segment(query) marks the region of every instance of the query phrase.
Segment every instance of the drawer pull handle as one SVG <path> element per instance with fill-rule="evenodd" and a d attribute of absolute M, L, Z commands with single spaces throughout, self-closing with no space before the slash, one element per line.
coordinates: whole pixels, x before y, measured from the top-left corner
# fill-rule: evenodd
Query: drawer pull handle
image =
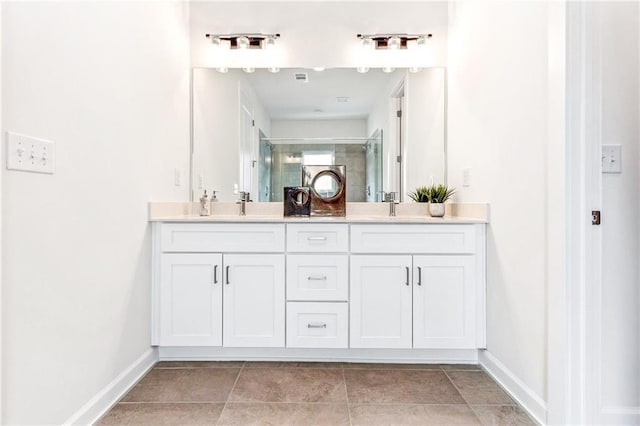
<path fill-rule="evenodd" d="M 214 279 L 213 283 L 216 284 L 218 283 L 217 274 L 218 265 L 216 265 L 218 264 L 214 265 Z"/>
<path fill-rule="evenodd" d="M 308 280 L 311 281 L 326 281 L 327 279 L 327 277 L 325 276 L 317 277 L 319 276 L 308 276 Z"/>
<path fill-rule="evenodd" d="M 229 272 L 230 266 L 228 265 L 227 264 L 225 273 L 226 277 L 226 284 L 228 285 L 230 284 L 229 277 Z"/>
<path fill-rule="evenodd" d="M 409 286 L 410 284 L 409 279 L 410 279 L 409 277 L 410 273 L 410 269 L 409 267 L 405 267 L 406 271 L 406 283 L 405 281 L 406 286 Z"/>
<path fill-rule="evenodd" d="M 314 328 L 327 328 L 327 324 L 325 323 L 308 323 L 307 326 L 307 328 L 311 329 Z"/>
<path fill-rule="evenodd" d="M 417 267 L 418 274 L 418 278 L 417 285 L 420 286 L 422 285 L 421 271 L 421 267 Z"/>
<path fill-rule="evenodd" d="M 327 239 L 327 237 L 325 236 L 317 236 L 315 237 L 311 236 L 307 238 L 309 239 L 307 240 L 312 241 L 326 241 Z"/>

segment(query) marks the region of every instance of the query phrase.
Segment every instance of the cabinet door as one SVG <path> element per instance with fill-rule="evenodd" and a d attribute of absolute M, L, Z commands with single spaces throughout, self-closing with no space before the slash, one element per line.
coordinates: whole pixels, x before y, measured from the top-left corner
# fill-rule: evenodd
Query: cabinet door
<path fill-rule="evenodd" d="M 222 346 L 222 256 L 218 254 L 163 254 L 161 258 L 160 313 L 160 346 Z"/>
<path fill-rule="evenodd" d="M 350 347 L 355 348 L 410 348 L 412 335 L 412 297 L 411 282 L 412 260 L 411 256 L 395 255 L 353 255 L 351 259 L 350 330 Z"/>
<path fill-rule="evenodd" d="M 223 345 L 229 347 L 284 347 L 285 341 L 285 288 L 284 255 L 278 254 L 239 254 L 235 255 L 224 255 L 224 322 Z"/>
<path fill-rule="evenodd" d="M 418 348 L 475 348 L 475 256 L 414 256 L 413 335 L 413 347 Z"/>

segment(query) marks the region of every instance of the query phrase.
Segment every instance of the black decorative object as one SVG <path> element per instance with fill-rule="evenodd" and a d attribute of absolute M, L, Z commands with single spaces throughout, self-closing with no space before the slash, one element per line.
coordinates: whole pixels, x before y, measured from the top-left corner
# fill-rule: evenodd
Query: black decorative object
<path fill-rule="evenodd" d="M 303 186 L 299 186 L 295 187 L 284 187 L 284 217 L 308 217 L 310 214 L 310 210 L 311 200 L 309 187 Z"/>

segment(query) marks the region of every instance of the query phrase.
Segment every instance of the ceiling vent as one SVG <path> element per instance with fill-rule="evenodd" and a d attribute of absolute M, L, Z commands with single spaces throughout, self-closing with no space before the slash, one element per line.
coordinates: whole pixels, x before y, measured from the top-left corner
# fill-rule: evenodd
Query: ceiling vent
<path fill-rule="evenodd" d="M 308 73 L 294 73 L 294 79 L 299 82 L 301 82 L 308 83 L 309 79 L 308 78 Z"/>

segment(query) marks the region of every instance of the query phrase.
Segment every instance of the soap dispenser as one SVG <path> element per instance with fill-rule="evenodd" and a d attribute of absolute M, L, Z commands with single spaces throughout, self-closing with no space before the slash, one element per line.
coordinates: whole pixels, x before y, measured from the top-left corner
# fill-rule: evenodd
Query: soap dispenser
<path fill-rule="evenodd" d="M 200 199 L 200 216 L 209 216 L 211 213 L 211 207 L 209 198 L 207 194 L 206 189 L 203 196 Z"/>

